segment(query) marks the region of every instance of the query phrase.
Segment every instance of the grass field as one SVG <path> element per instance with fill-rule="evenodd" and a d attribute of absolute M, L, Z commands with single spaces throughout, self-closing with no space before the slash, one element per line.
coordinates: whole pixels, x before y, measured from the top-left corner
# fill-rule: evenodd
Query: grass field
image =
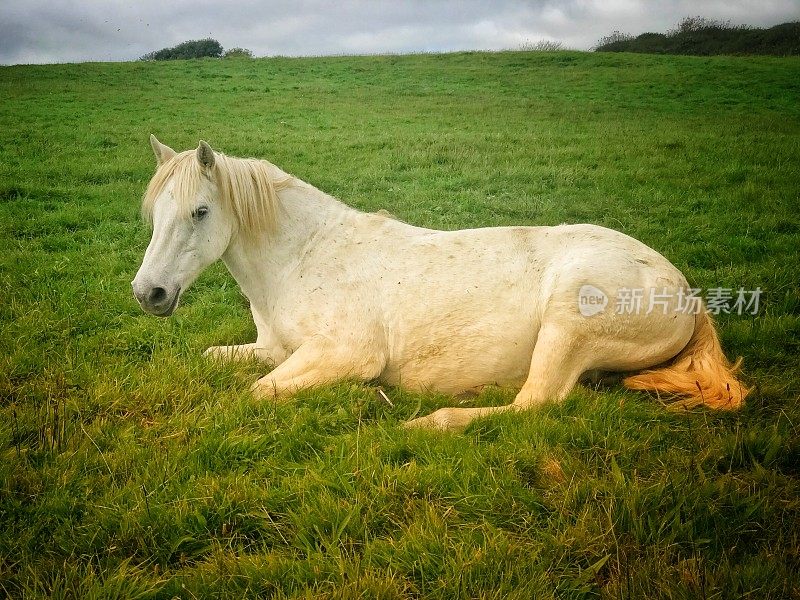
<path fill-rule="evenodd" d="M 278 598 L 800 598 L 800 284 L 800 59 L 659 57 L 646 55 L 559 53 L 467 54 L 0 67 L 0 291 L 0 593 L 25 598 L 269 597 Z M 141 313 L 129 289 L 150 235 L 138 218 L 139 200 L 155 165 L 147 140 L 151 132 L 176 149 L 194 148 L 201 137 L 228 154 L 263 157 L 361 210 L 387 209 L 414 224 L 446 229 L 507 224 L 598 223 L 633 235 L 666 255 L 698 287 L 764 289 L 759 315 L 722 315 L 718 320 L 727 354 L 745 356 L 745 380 L 756 388 L 740 414 L 670 413 L 652 397 L 619 389 L 577 389 L 563 405 L 478 421 L 461 434 L 402 430 L 400 421 L 463 400 L 387 388 L 392 407 L 369 385 L 348 382 L 299 394 L 285 405 L 254 404 L 247 390 L 263 366 L 210 364 L 199 355 L 209 345 L 250 342 L 255 334 L 245 299 L 220 264 L 200 277 L 173 318 L 160 320 Z M 469 402 L 486 405 L 510 402 L 515 391 L 491 389 Z"/>

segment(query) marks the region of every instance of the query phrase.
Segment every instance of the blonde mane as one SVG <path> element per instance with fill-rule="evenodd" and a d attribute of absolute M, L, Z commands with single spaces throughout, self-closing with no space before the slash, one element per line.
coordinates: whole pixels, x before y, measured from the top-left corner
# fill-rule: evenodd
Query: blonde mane
<path fill-rule="evenodd" d="M 220 202 L 232 212 L 239 225 L 240 231 L 245 238 L 254 239 L 259 233 L 273 231 L 276 224 L 276 214 L 278 203 L 277 192 L 290 186 L 295 179 L 265 160 L 231 157 L 214 152 L 214 165 L 210 170 L 199 163 L 194 150 L 178 153 L 158 167 L 145 192 L 142 203 L 142 216 L 151 225 L 155 200 L 160 196 L 169 181 L 173 181 L 173 198 L 188 219 L 195 206 L 195 201 L 203 177 L 216 184 L 220 197 Z"/>

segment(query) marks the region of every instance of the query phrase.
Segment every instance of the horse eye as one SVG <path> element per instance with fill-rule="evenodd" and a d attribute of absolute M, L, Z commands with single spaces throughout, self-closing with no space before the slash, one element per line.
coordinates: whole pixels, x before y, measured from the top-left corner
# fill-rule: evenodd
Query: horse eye
<path fill-rule="evenodd" d="M 206 206 L 202 206 L 195 209 L 192 213 L 192 218 L 197 221 L 201 220 L 208 214 L 209 210 Z"/>

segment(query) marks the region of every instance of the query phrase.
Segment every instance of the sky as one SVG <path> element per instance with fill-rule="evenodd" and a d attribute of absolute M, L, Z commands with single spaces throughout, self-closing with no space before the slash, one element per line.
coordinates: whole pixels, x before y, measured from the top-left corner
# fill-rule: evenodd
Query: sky
<path fill-rule="evenodd" d="M 0 64 L 135 60 L 145 53 L 192 39 L 214 37 L 226 48 L 239 47 L 251 49 L 256 56 L 294 56 L 516 49 L 542 40 L 559 41 L 566 48 L 589 50 L 602 37 L 616 30 L 628 33 L 665 32 L 686 16 L 699 16 L 755 26 L 767 26 L 800 19 L 800 0 L 492 0 L 336 0 L 241 0 L 233 4 L 218 0 L 139 0 L 135 1 L 1 0 L 0 5 Z"/>

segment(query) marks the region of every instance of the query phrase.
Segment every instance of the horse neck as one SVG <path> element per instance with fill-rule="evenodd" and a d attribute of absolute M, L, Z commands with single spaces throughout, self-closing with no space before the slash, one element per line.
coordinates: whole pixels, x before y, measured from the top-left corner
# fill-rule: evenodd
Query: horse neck
<path fill-rule="evenodd" d="M 268 297 L 277 290 L 277 284 L 283 271 L 294 266 L 313 240 L 324 236 L 342 226 L 344 221 L 360 217 L 360 213 L 310 185 L 299 181 L 277 193 L 276 222 L 273 231 L 264 233 L 256 240 L 246 240 L 242 235 L 235 235 L 222 259 L 242 290 L 251 300 Z"/>

